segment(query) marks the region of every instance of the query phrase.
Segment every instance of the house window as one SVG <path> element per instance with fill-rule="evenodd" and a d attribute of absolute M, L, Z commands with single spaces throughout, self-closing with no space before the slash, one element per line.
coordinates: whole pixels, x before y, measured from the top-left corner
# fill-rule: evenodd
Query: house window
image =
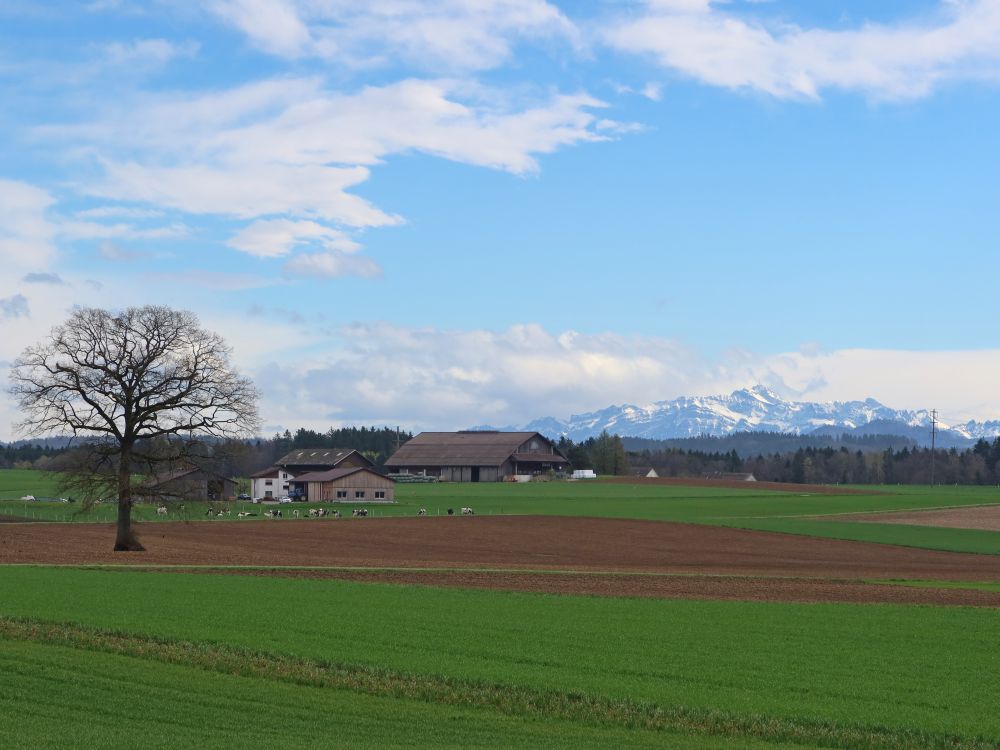
<path fill-rule="evenodd" d="M 365 491 L 363 490 L 356 490 L 355 493 L 355 499 L 364 499 L 365 495 Z"/>
<path fill-rule="evenodd" d="M 282 479 L 286 479 L 288 478 L 288 474 L 284 472 L 282 472 L 281 477 Z"/>
<path fill-rule="evenodd" d="M 375 492 L 375 499 L 384 499 L 385 497 L 385 491 L 381 491 L 377 490 Z"/>
<path fill-rule="evenodd" d="M 339 499 L 346 499 L 348 496 L 348 491 L 346 490 L 337 490 L 336 493 L 336 497 Z"/>
<path fill-rule="evenodd" d="M 265 480 L 265 486 L 271 486 L 272 484 L 272 480 L 268 479 L 269 480 Z"/>
<path fill-rule="evenodd" d="M 272 497 L 272 492 L 271 490 L 267 490 L 265 493 L 265 497 Z"/>

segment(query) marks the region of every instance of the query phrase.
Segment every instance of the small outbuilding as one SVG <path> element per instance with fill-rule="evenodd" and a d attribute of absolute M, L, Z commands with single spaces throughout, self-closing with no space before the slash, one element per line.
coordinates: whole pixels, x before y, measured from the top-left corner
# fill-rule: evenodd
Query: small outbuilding
<path fill-rule="evenodd" d="M 216 475 L 197 467 L 185 467 L 151 477 L 141 484 L 136 493 L 139 498 L 153 502 L 159 502 L 173 500 L 204 501 L 214 501 L 234 497 L 236 493 L 236 483 L 232 479 Z"/>
<path fill-rule="evenodd" d="M 295 495 L 310 502 L 377 503 L 391 503 L 395 501 L 394 495 L 395 481 L 367 467 L 347 467 L 303 474 L 290 481 Z"/>
<path fill-rule="evenodd" d="M 646 466 L 641 467 L 632 467 L 630 476 L 644 478 L 658 478 L 659 476 L 654 467 Z"/>
<path fill-rule="evenodd" d="M 563 472 L 570 468 L 570 462 L 549 439 L 535 432 L 465 431 L 455 432 L 424 432 L 411 439 L 397 450 L 386 462 L 385 467 L 390 472 L 434 476 L 443 481 L 462 482 L 496 482 L 513 475 L 534 475 L 550 471 Z"/>

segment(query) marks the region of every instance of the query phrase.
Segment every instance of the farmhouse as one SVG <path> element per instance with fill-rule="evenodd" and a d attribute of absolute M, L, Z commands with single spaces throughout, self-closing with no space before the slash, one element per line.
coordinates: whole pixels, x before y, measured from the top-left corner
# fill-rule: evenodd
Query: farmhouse
<path fill-rule="evenodd" d="M 141 499 L 153 502 L 182 499 L 196 501 L 219 500 L 235 496 L 237 484 L 231 479 L 212 474 L 200 468 L 192 467 L 184 467 L 150 478 L 138 488 L 137 494 Z"/>
<path fill-rule="evenodd" d="M 291 481 L 293 491 L 295 495 L 311 502 L 394 503 L 394 481 L 367 467 L 347 467 L 303 474 Z"/>
<path fill-rule="evenodd" d="M 374 465 L 372 461 L 355 449 L 343 448 L 312 448 L 295 450 L 277 460 L 274 466 L 251 475 L 252 491 L 253 498 L 274 498 L 288 496 L 293 490 L 291 483 L 294 478 L 305 473 L 330 470 L 338 468 L 370 468 Z"/>
<path fill-rule="evenodd" d="M 550 470 L 561 471 L 568 469 L 570 462 L 549 439 L 536 432 L 462 431 L 458 432 L 424 432 L 413 438 L 398 449 L 385 464 L 387 471 L 435 476 L 443 481 L 464 482 L 496 482 L 512 475 L 542 473 Z"/>

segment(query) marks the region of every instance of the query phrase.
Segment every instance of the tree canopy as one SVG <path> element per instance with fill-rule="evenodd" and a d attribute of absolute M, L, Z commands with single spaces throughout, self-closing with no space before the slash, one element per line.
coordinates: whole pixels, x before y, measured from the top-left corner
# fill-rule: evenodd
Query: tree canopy
<path fill-rule="evenodd" d="M 256 388 L 250 380 L 240 376 L 230 362 L 230 350 L 221 337 L 200 327 L 195 314 L 160 306 L 142 306 L 115 312 L 93 308 L 78 309 L 38 344 L 27 348 L 11 367 L 11 391 L 25 417 L 17 426 L 24 435 L 67 434 L 99 438 L 85 443 L 75 473 L 106 478 L 113 469 L 119 504 L 116 550 L 142 549 L 130 528 L 134 472 L 139 465 L 148 468 L 156 462 L 183 460 L 189 447 L 204 438 L 235 438 L 253 435 L 258 427 Z"/>

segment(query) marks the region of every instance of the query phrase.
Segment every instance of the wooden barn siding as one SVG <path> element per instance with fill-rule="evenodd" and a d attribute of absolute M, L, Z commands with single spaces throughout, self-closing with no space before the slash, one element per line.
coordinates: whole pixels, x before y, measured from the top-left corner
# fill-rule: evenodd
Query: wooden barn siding
<path fill-rule="evenodd" d="M 375 499 L 374 490 L 385 490 L 385 500 L 394 500 L 394 493 L 395 483 L 387 478 L 365 472 L 326 482 L 308 482 L 307 493 L 308 500 L 314 502 L 327 502 L 336 500 L 336 490 L 346 490 L 348 494 L 347 501 L 355 501 L 354 493 L 359 490 L 365 490 L 365 500 Z"/>

